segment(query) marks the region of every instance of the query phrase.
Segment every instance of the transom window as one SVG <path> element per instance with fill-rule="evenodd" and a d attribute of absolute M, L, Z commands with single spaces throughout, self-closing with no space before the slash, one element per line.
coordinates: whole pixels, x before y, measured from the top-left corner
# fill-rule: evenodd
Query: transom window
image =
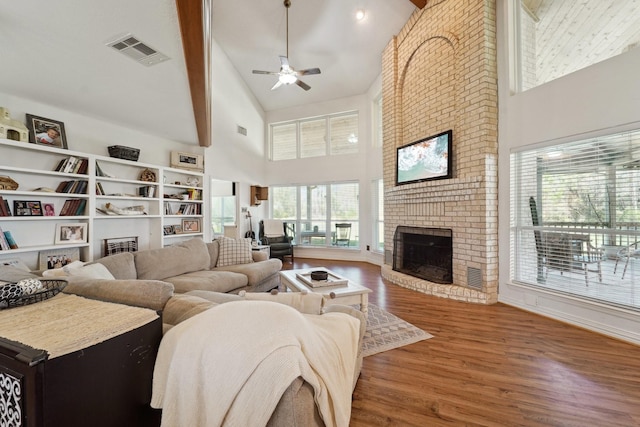
<path fill-rule="evenodd" d="M 515 11 L 518 17 L 518 64 L 519 90 L 527 90 L 635 48 L 640 44 L 640 5 L 637 1 L 615 0 L 605 0 L 581 2 L 562 0 L 521 0 L 519 8 Z"/>
<path fill-rule="evenodd" d="M 358 112 L 343 113 L 274 124 L 270 124 L 271 159 L 275 161 L 324 156 L 331 155 L 354 154 L 358 152 Z"/>

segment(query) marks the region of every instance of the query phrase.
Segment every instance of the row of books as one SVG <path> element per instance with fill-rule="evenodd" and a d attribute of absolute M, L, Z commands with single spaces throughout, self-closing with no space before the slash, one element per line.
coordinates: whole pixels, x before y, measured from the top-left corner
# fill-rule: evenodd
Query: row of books
<path fill-rule="evenodd" d="M 69 193 L 82 194 L 86 194 L 87 187 L 88 185 L 88 181 L 82 180 L 73 180 L 69 181 L 62 181 L 58 186 L 55 191 L 58 193 Z"/>
<path fill-rule="evenodd" d="M 180 204 L 176 210 L 172 203 L 165 203 L 165 215 L 201 215 L 201 208 L 200 204 L 188 203 L 184 203 Z"/>
<path fill-rule="evenodd" d="M 0 216 L 12 216 L 12 214 L 7 200 L 0 196 Z"/>
<path fill-rule="evenodd" d="M 18 249 L 18 246 L 10 231 L 3 231 L 0 227 L 0 250 L 3 250 Z"/>
<path fill-rule="evenodd" d="M 84 215 L 85 208 L 86 204 L 86 199 L 67 199 L 64 204 L 58 216 L 80 216 Z"/>
<path fill-rule="evenodd" d="M 60 161 L 55 169 L 55 171 L 67 173 L 80 174 L 86 174 L 88 167 L 88 158 L 81 158 L 70 156 Z"/>

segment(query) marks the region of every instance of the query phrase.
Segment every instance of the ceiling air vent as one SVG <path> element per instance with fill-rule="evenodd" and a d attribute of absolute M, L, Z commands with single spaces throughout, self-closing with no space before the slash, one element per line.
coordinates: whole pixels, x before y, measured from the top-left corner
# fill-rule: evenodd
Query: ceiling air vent
<path fill-rule="evenodd" d="M 163 62 L 169 59 L 169 57 L 137 39 L 136 37 L 130 34 L 128 34 L 106 44 L 109 46 L 132 59 L 144 65 L 149 66 Z"/>

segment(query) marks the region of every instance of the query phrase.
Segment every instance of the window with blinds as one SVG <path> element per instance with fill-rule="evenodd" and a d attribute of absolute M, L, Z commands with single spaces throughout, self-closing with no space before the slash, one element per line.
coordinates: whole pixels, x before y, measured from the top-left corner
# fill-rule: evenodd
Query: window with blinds
<path fill-rule="evenodd" d="M 640 307 L 640 299 L 633 291 L 634 284 L 640 281 L 640 242 L 640 207 L 640 130 L 522 151 L 511 154 L 511 241 L 512 277 L 516 281 L 623 306 Z"/>
<path fill-rule="evenodd" d="M 284 123 L 270 124 L 271 160 L 275 161 L 334 155 L 354 154 L 358 152 L 358 115 L 355 111 L 318 117 L 308 118 Z"/>

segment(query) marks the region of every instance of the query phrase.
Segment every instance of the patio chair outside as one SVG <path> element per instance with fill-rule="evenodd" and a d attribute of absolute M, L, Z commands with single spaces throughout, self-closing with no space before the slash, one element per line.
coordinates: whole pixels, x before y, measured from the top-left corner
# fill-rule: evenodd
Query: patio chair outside
<path fill-rule="evenodd" d="M 335 246 L 350 246 L 350 241 L 351 223 L 336 223 Z"/>
<path fill-rule="evenodd" d="M 628 267 L 630 259 L 640 259 L 640 241 L 637 241 L 624 248 L 620 249 L 617 254 L 615 267 L 614 268 L 614 274 L 615 274 L 620 260 L 625 259 L 624 269 L 621 277 L 623 280 Z"/>

